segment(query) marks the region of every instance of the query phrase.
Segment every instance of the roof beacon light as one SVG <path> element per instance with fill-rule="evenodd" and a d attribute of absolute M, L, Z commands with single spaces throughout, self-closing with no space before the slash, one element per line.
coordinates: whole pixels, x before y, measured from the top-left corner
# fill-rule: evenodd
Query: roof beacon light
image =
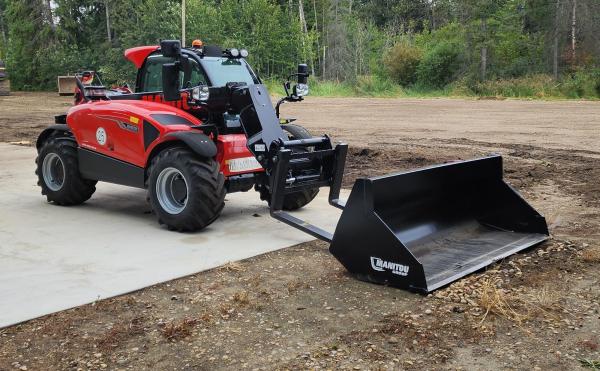
<path fill-rule="evenodd" d="M 202 40 L 198 39 L 196 39 L 192 41 L 192 47 L 195 48 L 200 48 L 204 45 L 203 44 Z"/>
<path fill-rule="evenodd" d="M 236 58 L 240 56 L 240 53 L 238 49 L 234 48 L 233 48 L 229 50 L 229 54 L 233 57 Z"/>

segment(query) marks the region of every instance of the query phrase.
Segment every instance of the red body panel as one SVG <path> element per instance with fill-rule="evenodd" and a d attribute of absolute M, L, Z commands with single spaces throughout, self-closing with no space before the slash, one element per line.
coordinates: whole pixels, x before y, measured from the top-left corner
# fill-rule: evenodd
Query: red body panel
<path fill-rule="evenodd" d="M 241 159 L 247 158 L 253 162 L 255 159 L 252 153 L 247 149 L 247 140 L 245 134 L 230 134 L 228 135 L 220 135 L 217 139 L 217 156 L 216 158 L 220 165 L 221 170 L 226 177 L 247 173 L 262 172 L 265 170 L 257 164 L 257 168 L 246 170 L 237 170 L 230 169 L 230 160 Z"/>
<path fill-rule="evenodd" d="M 159 48 L 159 46 L 139 46 L 141 47 L 136 47 L 125 50 L 124 55 L 127 59 L 133 63 L 138 69 L 141 68 L 145 61 L 148 56 Z"/>
<path fill-rule="evenodd" d="M 67 122 L 81 147 L 145 168 L 148 164 L 148 156 L 157 145 L 173 139 L 164 136 L 170 132 L 196 130 L 187 125 L 163 125 L 153 118 L 151 114 L 170 114 L 185 118 L 194 125 L 201 125 L 202 121 L 181 109 L 167 104 L 141 100 L 118 100 L 116 101 L 98 101 L 80 104 L 73 107 L 68 111 Z M 234 159 L 247 158 L 254 158 L 252 154 L 246 147 L 246 136 L 241 134 L 220 135 L 217 139 L 217 152 L 216 160 L 220 163 L 223 174 L 227 176 L 264 171 L 261 167 L 250 168 L 240 171 L 230 171 L 229 161 Z M 150 122 L 159 132 L 159 136 L 144 150 L 144 120 Z M 104 137 L 99 140 L 97 136 L 99 131 L 104 132 Z"/>

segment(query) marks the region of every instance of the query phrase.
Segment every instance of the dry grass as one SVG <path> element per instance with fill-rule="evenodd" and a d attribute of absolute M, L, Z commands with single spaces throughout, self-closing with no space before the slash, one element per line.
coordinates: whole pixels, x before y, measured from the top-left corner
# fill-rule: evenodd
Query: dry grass
<path fill-rule="evenodd" d="M 191 334 L 192 330 L 198 322 L 198 320 L 193 318 L 186 318 L 176 321 L 172 321 L 168 323 L 162 328 L 161 333 L 166 339 L 170 341 L 174 341 L 185 338 Z"/>
<path fill-rule="evenodd" d="M 98 348 L 102 350 L 108 350 L 116 348 L 124 341 L 134 336 L 140 335 L 144 333 L 143 321 L 143 317 L 135 317 L 130 321 L 113 325 L 97 342 Z"/>
<path fill-rule="evenodd" d="M 245 270 L 243 264 L 242 264 L 238 262 L 229 262 L 219 267 L 218 268 L 219 271 L 230 272 L 242 272 Z"/>
<path fill-rule="evenodd" d="M 533 303 L 538 305 L 542 308 L 547 310 L 556 309 L 556 305 L 561 299 L 562 295 L 556 288 L 548 285 L 538 288 L 534 289 L 530 295 L 532 299 Z"/>
<path fill-rule="evenodd" d="M 515 308 L 522 304 L 517 296 L 512 295 L 500 287 L 498 278 L 494 279 L 487 279 L 483 280 L 481 294 L 478 305 L 484 310 L 484 314 L 480 322 L 481 325 L 490 313 L 506 318 L 519 324 L 529 316 L 525 313 L 519 313 Z"/>
<path fill-rule="evenodd" d="M 597 341 L 593 340 L 582 340 L 584 341 L 579 341 L 578 344 L 580 347 L 591 351 L 597 351 L 599 348 L 600 347 Z"/>
<path fill-rule="evenodd" d="M 233 297 L 233 301 L 238 304 L 241 305 L 248 305 L 250 302 L 248 293 L 245 291 L 239 291 L 241 292 L 236 292 Z"/>
<path fill-rule="evenodd" d="M 297 279 L 287 283 L 287 288 L 288 294 L 291 294 L 297 291 L 302 288 L 309 288 L 310 286 L 308 283 L 300 279 Z"/>
<path fill-rule="evenodd" d="M 600 248 L 595 247 L 593 248 L 589 248 L 583 251 L 581 257 L 583 261 L 590 263 L 600 263 Z"/>

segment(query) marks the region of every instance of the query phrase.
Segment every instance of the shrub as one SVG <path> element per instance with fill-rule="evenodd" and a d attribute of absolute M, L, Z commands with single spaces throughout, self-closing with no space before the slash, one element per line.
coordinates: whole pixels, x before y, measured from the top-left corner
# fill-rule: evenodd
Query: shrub
<path fill-rule="evenodd" d="M 590 70 L 580 69 L 563 77 L 559 88 L 561 93 L 568 98 L 585 98 L 600 97 L 600 69 Z"/>
<path fill-rule="evenodd" d="M 400 41 L 393 46 L 386 54 L 384 58 L 384 64 L 390 77 L 398 83 L 404 86 L 412 84 L 416 81 L 416 73 L 422 54 L 421 50 L 405 41 Z"/>
<path fill-rule="evenodd" d="M 401 91 L 398 85 L 394 84 L 391 80 L 374 75 L 364 75 L 358 76 L 353 88 L 356 95 L 361 96 L 377 96 L 381 97 L 386 96 L 397 96 Z"/>
<path fill-rule="evenodd" d="M 537 74 L 523 77 L 500 80 L 490 80 L 482 82 L 478 82 L 471 84 L 471 88 L 478 96 L 499 97 L 512 97 L 517 98 L 534 97 L 541 98 L 558 96 L 560 94 L 557 88 L 558 84 L 551 76 L 543 74 Z"/>
<path fill-rule="evenodd" d="M 564 98 L 596 98 L 600 97 L 600 71 L 588 70 L 580 70 L 573 73 L 563 75 L 559 81 L 555 81 L 550 75 L 544 74 L 536 74 L 517 78 L 498 80 L 491 80 L 467 84 L 470 89 L 478 96 L 512 97 L 519 98 L 549 98 L 553 97 Z"/>
<path fill-rule="evenodd" d="M 461 48 L 459 44 L 450 42 L 443 42 L 436 45 L 424 54 L 417 68 L 417 75 L 418 81 L 422 86 L 437 87 L 443 87 L 453 80 L 459 70 L 460 64 Z"/>

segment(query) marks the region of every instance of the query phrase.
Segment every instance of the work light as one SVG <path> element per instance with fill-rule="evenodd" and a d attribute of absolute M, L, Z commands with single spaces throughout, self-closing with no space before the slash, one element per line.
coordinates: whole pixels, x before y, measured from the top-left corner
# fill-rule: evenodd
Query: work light
<path fill-rule="evenodd" d="M 208 86 L 199 86 L 192 89 L 192 97 L 194 100 L 203 101 L 207 101 L 209 98 L 209 91 Z"/>

